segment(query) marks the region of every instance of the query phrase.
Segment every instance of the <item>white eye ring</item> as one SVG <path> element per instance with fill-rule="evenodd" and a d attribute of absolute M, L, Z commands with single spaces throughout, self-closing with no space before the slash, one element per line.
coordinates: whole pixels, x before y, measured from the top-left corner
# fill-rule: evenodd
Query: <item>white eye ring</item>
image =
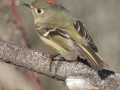
<path fill-rule="evenodd" d="M 36 13 L 41 14 L 45 12 L 41 9 L 36 9 Z"/>

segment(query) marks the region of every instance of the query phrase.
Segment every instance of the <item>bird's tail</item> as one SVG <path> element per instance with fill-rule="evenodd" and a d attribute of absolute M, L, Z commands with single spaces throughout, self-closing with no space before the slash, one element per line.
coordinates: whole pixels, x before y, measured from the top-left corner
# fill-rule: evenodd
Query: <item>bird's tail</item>
<path fill-rule="evenodd" d="M 80 48 L 84 56 L 87 60 L 88 62 L 95 71 L 102 70 L 106 65 L 107 67 L 107 65 L 96 52 L 95 52 L 88 46 L 82 46 L 81 44 Z"/>

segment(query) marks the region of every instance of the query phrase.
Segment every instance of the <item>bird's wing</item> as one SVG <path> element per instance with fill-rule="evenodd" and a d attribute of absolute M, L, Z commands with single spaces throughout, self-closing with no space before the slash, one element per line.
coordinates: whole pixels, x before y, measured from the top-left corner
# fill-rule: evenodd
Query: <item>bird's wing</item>
<path fill-rule="evenodd" d="M 62 54 L 63 53 L 69 51 L 71 51 L 76 52 L 75 48 L 76 50 L 76 46 L 74 45 L 76 45 L 74 40 L 72 38 L 64 29 L 60 28 L 52 29 L 54 28 L 46 28 L 46 32 L 42 35 L 42 39 L 45 39 L 43 41 L 47 40 L 46 41 L 45 43 L 49 45 L 53 48 L 57 50 L 58 52 Z M 38 33 L 40 33 L 40 30 L 37 30 Z"/>
<path fill-rule="evenodd" d="M 78 20 L 77 20 L 74 25 L 75 28 L 79 34 L 81 36 L 85 39 L 89 46 L 93 51 L 98 52 L 98 50 L 96 46 L 93 41 L 93 40 L 88 31 L 84 25 L 85 24 L 83 24 Z"/>
<path fill-rule="evenodd" d="M 73 39 L 75 40 L 77 45 L 79 45 L 80 51 L 82 51 L 82 52 L 93 69 L 97 71 L 103 69 L 104 66 L 107 66 L 107 64 L 105 64 L 105 63 L 102 59 L 97 53 L 98 51 L 96 46 L 93 41 L 93 40 L 90 35 L 86 28 L 85 27 L 80 21 L 76 21 L 74 25 L 74 31 L 72 28 L 70 32 L 69 30 L 69 32 L 72 37 L 75 36 L 76 33 L 78 35 Z M 79 43 L 80 38 L 81 40 Z M 74 32 L 74 33 L 71 32 L 75 31 Z"/>

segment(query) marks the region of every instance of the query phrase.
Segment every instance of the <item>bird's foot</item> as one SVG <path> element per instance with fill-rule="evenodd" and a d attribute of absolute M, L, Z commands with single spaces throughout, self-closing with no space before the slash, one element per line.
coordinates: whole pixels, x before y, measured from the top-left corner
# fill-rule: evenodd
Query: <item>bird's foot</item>
<path fill-rule="evenodd" d="M 53 63 L 54 58 L 60 55 L 59 52 L 58 54 L 52 55 L 49 56 L 49 62 L 50 60 L 49 65 L 49 71 L 51 71 L 52 61 Z"/>

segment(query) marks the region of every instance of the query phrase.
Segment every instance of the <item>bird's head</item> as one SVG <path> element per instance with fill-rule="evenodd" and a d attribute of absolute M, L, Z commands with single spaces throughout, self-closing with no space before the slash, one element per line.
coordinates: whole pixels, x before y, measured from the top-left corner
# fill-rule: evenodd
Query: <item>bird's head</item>
<path fill-rule="evenodd" d="M 30 9 L 31 10 L 35 20 L 35 23 L 46 21 L 46 19 L 47 19 L 52 16 L 54 15 L 52 14 L 55 14 L 56 9 L 55 11 L 56 8 L 54 8 L 58 6 L 57 5 L 53 0 L 37 0 L 35 1 L 34 1 L 30 4 L 23 3 L 23 5 L 24 5 Z"/>

